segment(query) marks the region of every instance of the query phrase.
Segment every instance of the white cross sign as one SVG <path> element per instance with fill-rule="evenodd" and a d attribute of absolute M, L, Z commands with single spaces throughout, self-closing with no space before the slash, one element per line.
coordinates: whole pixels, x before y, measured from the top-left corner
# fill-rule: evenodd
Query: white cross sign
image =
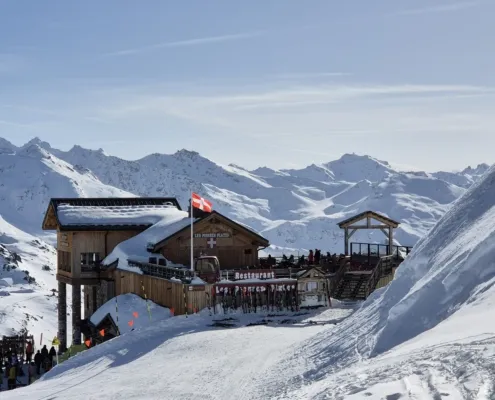
<path fill-rule="evenodd" d="M 210 238 L 207 242 L 208 246 L 211 248 L 213 248 L 214 247 L 216 243 L 216 239 L 212 238 Z"/>

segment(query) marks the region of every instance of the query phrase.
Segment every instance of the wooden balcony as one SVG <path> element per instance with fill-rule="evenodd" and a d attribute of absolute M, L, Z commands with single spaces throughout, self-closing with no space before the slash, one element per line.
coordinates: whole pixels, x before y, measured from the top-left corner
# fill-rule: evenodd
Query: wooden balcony
<path fill-rule="evenodd" d="M 69 265 L 65 265 L 63 266 L 59 266 L 56 276 L 57 280 L 68 284 L 72 284 L 91 285 L 99 283 L 100 279 L 100 268 L 96 265 L 79 265 L 74 268 Z"/>

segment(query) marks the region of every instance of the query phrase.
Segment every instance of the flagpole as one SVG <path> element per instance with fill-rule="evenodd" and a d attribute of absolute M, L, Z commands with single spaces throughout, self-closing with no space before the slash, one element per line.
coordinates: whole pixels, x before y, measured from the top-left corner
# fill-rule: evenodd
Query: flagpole
<path fill-rule="evenodd" d="M 193 242 L 193 196 L 191 191 L 190 206 L 190 229 L 191 233 L 190 242 L 190 251 L 191 267 L 191 271 L 194 271 L 194 261 Z"/>

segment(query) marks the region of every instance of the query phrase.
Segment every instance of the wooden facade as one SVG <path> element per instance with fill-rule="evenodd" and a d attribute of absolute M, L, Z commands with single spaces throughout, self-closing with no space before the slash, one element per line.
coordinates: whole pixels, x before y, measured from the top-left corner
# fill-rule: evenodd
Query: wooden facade
<path fill-rule="evenodd" d="M 250 230 L 218 213 L 214 212 L 208 216 L 195 222 L 193 229 L 194 236 L 193 241 L 194 257 L 205 256 L 214 256 L 218 257 L 221 269 L 239 269 L 259 265 L 258 252 L 260 248 L 264 248 L 270 245 L 268 241 Z M 190 225 L 158 243 L 153 250 L 159 252 L 167 259 L 175 263 L 190 266 Z"/>
<path fill-rule="evenodd" d="M 115 270 L 116 295 L 131 293 L 135 294 L 141 297 L 151 299 L 154 303 L 173 310 L 174 315 L 190 314 L 201 310 L 209 306 L 209 301 L 212 290 L 212 285 L 188 285 L 156 277 L 142 275 L 127 271 Z"/>

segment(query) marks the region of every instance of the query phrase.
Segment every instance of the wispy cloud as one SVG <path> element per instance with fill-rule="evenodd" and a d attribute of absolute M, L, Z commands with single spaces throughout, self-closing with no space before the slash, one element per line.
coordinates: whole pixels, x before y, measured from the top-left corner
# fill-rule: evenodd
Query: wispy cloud
<path fill-rule="evenodd" d="M 166 42 L 149 45 L 107 53 L 106 56 L 127 56 L 164 48 L 184 47 L 189 46 L 194 46 L 240 40 L 251 38 L 263 35 L 265 31 L 256 31 L 252 32 L 205 37 L 189 39 L 185 40 Z"/>
<path fill-rule="evenodd" d="M 393 13 L 389 15 L 395 16 L 406 15 L 419 15 L 424 14 L 439 13 L 452 12 L 459 11 L 477 6 L 481 4 L 481 1 L 467 1 L 463 2 L 458 2 L 440 5 L 428 7 L 413 9 L 404 10 Z"/>
<path fill-rule="evenodd" d="M 346 72 L 314 72 L 312 73 L 284 73 L 273 75 L 273 78 L 280 79 L 294 80 L 301 79 L 325 78 L 330 77 L 335 77 L 350 76 L 353 74 Z"/>

